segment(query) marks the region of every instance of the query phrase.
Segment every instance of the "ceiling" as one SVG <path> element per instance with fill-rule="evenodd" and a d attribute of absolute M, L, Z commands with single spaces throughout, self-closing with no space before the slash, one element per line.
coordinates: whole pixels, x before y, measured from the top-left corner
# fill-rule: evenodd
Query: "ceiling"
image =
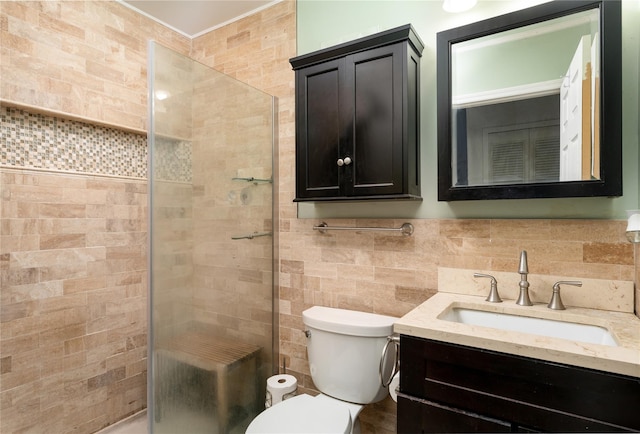
<path fill-rule="evenodd" d="M 268 7 L 281 0 L 154 0 L 118 0 L 123 4 L 191 38 L 195 37 Z"/>

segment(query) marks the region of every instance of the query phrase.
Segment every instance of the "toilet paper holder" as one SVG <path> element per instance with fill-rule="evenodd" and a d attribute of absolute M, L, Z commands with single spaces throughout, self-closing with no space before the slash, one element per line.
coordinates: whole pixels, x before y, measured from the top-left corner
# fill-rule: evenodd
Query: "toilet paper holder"
<path fill-rule="evenodd" d="M 382 352 L 379 365 L 379 376 L 381 383 L 383 387 L 388 387 L 391 383 L 394 377 L 399 371 L 399 349 L 400 343 L 399 336 L 388 336 L 387 341 L 384 346 Z M 394 364 L 393 369 L 387 381 L 384 378 L 384 371 L 386 367 L 386 360 L 390 345 L 393 345 L 395 351 Z"/>

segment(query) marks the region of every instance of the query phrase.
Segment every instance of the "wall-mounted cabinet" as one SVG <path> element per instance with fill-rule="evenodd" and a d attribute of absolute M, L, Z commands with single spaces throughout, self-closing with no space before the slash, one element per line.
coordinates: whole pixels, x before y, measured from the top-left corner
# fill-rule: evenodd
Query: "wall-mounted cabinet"
<path fill-rule="evenodd" d="M 290 60 L 296 75 L 296 201 L 360 200 L 365 199 L 420 199 L 419 118 L 419 96 L 420 58 L 424 45 L 410 25 L 400 27 L 340 45 L 297 57 Z"/>

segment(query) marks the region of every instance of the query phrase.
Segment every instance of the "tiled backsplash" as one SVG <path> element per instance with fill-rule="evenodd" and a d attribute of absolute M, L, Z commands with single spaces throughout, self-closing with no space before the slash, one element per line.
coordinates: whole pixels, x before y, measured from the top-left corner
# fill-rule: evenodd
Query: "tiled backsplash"
<path fill-rule="evenodd" d="M 538 303 L 547 304 L 552 299 L 553 287 L 557 281 L 580 281 L 580 286 L 562 285 L 562 299 L 566 306 L 579 307 L 607 311 L 634 313 L 634 282 L 630 280 L 579 278 L 568 275 L 558 276 L 528 273 L 526 277 L 529 284 L 528 291 L 531 300 L 534 304 Z M 438 267 L 438 291 L 459 294 L 472 295 L 482 297 L 488 296 L 490 287 L 488 278 L 475 278 L 473 273 L 491 274 L 496 280 L 498 293 L 503 292 L 504 298 L 514 300 L 520 295 L 519 284 L 522 276 L 514 270 L 510 272 Z M 518 291 L 513 290 L 518 287 Z"/>
<path fill-rule="evenodd" d="M 17 108 L 0 106 L 0 166 L 17 167 L 140 178 L 147 178 L 147 136 L 143 135 L 77 121 L 28 112 Z"/>

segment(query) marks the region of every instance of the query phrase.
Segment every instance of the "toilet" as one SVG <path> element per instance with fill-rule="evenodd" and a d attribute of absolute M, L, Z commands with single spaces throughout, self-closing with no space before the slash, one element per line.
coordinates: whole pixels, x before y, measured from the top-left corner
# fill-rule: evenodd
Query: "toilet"
<path fill-rule="evenodd" d="M 286 400 L 265 410 L 252 421 L 246 430 L 247 434 L 280 433 L 325 433 L 358 434 L 360 430 L 358 416 L 364 405 L 380 401 L 388 395 L 388 388 L 381 384 L 380 368 L 387 337 L 393 335 L 393 324 L 398 318 L 356 311 L 315 306 L 302 312 L 307 340 L 307 350 L 311 375 L 315 385 L 321 393 L 315 397 L 307 394 L 302 394 Z M 386 371 L 390 371 L 395 355 L 393 351 L 384 351 Z"/>

